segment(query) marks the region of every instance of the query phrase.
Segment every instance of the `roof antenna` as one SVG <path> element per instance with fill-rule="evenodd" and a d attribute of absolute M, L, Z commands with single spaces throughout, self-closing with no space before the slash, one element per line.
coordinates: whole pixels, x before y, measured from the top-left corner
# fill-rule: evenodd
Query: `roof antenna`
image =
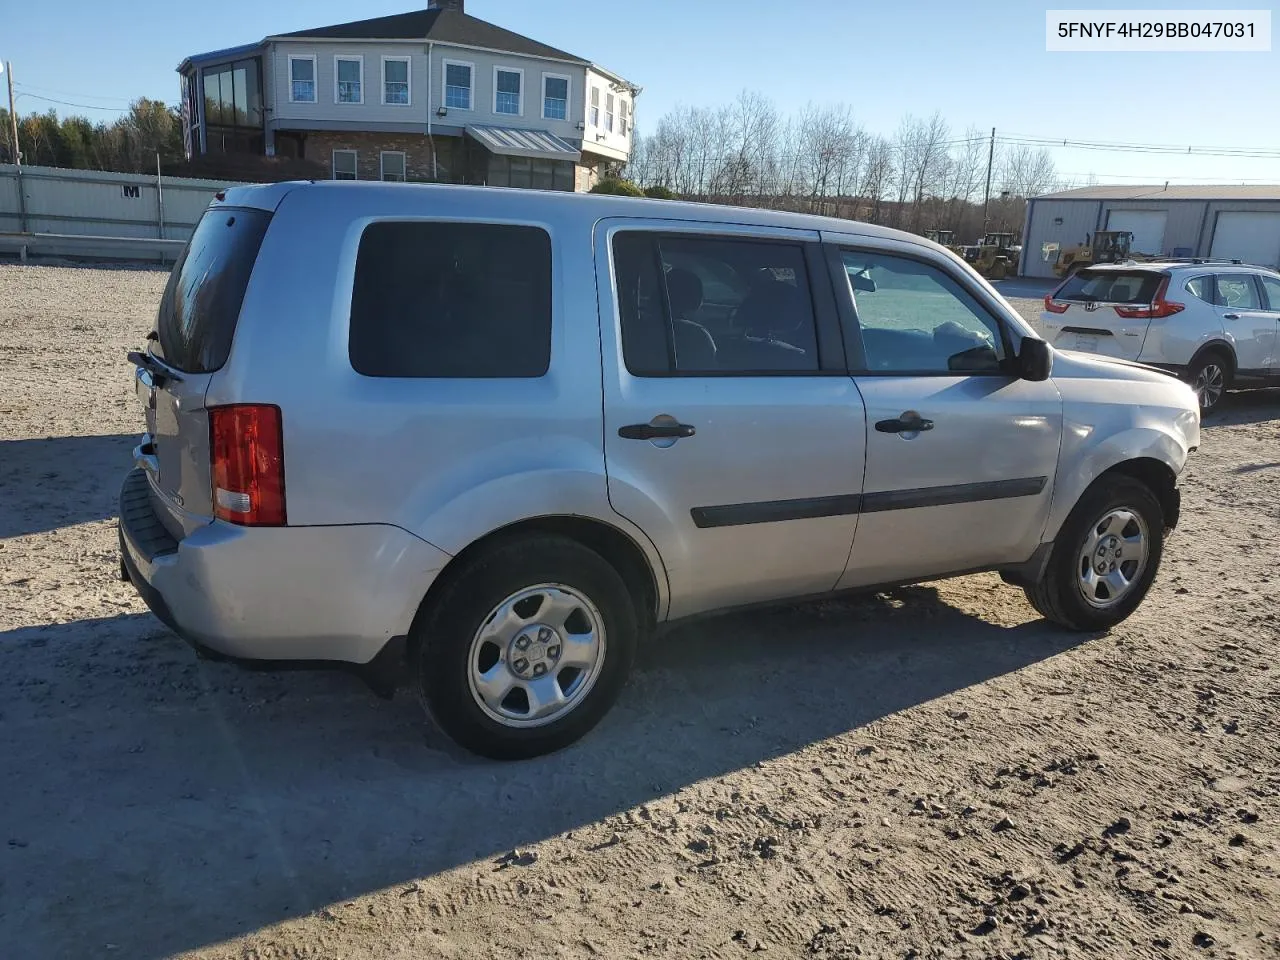
<path fill-rule="evenodd" d="M 1169 183 L 1166 179 L 1163 190 L 1167 191 Z"/>

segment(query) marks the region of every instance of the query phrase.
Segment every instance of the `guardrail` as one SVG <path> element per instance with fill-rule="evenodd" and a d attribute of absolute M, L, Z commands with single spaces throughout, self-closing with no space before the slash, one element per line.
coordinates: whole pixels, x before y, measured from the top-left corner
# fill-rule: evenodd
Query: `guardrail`
<path fill-rule="evenodd" d="M 40 257 L 122 262 L 148 262 L 156 264 L 172 264 L 180 254 L 187 241 L 140 237 L 122 237 L 43 233 L 0 233 L 0 253 L 15 255 L 24 263 L 29 257 Z"/>

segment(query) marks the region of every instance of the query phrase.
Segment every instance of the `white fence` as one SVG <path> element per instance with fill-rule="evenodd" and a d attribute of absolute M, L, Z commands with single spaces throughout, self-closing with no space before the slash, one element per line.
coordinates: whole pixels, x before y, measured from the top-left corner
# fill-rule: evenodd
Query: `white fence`
<path fill-rule="evenodd" d="M 11 252 L 126 259 L 173 259 L 216 191 L 232 184 L 217 181 L 69 169 L 0 164 L 0 247 Z"/>

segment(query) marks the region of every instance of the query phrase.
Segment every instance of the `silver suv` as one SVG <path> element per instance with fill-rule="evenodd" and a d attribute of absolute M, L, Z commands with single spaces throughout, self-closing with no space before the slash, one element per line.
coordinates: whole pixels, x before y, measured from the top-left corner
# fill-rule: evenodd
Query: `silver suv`
<path fill-rule="evenodd" d="M 1135 360 L 1175 372 L 1193 385 L 1204 413 L 1212 410 L 1231 387 L 1280 385 L 1280 272 L 1234 261 L 1192 259 L 1187 261 L 1129 262 L 1085 268 L 1073 274 L 1046 296 L 1040 325 L 1054 346 Z"/>
<path fill-rule="evenodd" d="M 906 233 L 841 220 L 662 201 L 468 187 L 318 183 L 231 188 L 210 205 L 171 275 L 146 352 L 131 353 L 147 428 L 120 496 L 121 567 L 155 613 L 200 650 L 229 658 L 357 664 L 378 684 L 411 683 L 440 727 L 469 749 L 498 758 L 528 757 L 564 746 L 590 730 L 620 693 L 639 639 L 666 623 L 709 611 L 982 571 L 998 571 L 1046 617 L 1073 630 L 1102 631 L 1131 614 L 1149 589 L 1180 507 L 1177 479 L 1200 437 L 1197 398 L 1179 379 L 1146 367 L 1053 350 L 972 270 L 944 248 Z"/>

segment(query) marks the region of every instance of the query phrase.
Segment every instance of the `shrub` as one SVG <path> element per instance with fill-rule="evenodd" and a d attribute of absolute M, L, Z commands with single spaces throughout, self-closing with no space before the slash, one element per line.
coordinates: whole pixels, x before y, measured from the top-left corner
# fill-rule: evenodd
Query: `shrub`
<path fill-rule="evenodd" d="M 631 182 L 620 178 L 602 178 L 589 192 L 597 194 L 619 195 L 624 196 L 643 197 L 644 193 L 638 186 Z"/>
<path fill-rule="evenodd" d="M 674 200 L 677 195 L 669 187 L 660 184 L 647 187 L 643 190 L 645 196 L 653 199 Z"/>

